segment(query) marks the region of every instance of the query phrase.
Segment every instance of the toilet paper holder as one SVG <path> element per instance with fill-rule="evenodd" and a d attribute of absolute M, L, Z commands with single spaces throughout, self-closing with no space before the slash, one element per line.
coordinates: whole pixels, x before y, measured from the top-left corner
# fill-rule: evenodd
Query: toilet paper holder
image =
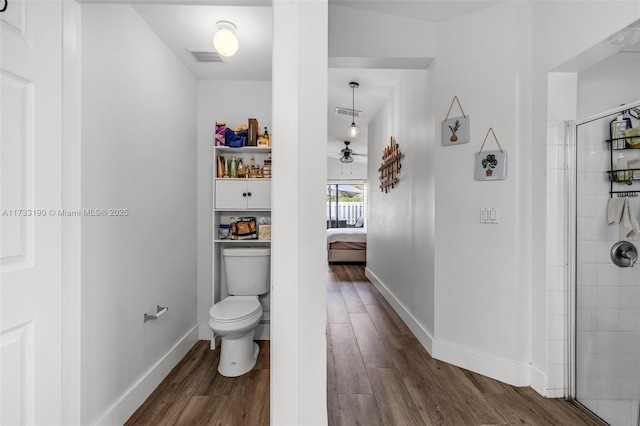
<path fill-rule="evenodd" d="M 163 315 L 168 311 L 168 307 L 162 307 L 158 304 L 156 308 L 156 313 L 151 315 L 146 313 L 144 315 L 144 321 L 142 322 L 146 322 L 150 320 L 155 320 L 159 318 Z"/>

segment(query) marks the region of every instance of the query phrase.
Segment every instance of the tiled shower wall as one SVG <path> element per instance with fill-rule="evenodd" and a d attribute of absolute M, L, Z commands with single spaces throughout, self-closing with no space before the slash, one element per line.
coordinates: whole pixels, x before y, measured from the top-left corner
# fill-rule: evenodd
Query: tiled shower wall
<path fill-rule="evenodd" d="M 619 240 L 617 224 L 608 225 L 606 218 L 607 204 L 610 197 L 608 177 L 605 171 L 610 169 L 610 155 L 606 141 L 609 137 L 609 124 L 616 116 L 610 116 L 578 126 L 576 142 L 576 262 L 576 391 L 578 400 L 611 424 L 636 424 L 640 397 L 640 264 L 631 268 L 620 268 L 613 264 L 610 258 L 610 248 Z M 640 212 L 640 198 L 634 197 L 629 199 L 632 209 L 637 219 Z M 640 158 L 640 150 L 624 150 L 627 160 Z M 636 181 L 632 187 L 617 183 L 618 190 L 640 189 L 640 181 Z M 640 247 L 640 239 L 629 239 Z M 614 151 L 614 163 L 619 151 Z"/>
<path fill-rule="evenodd" d="M 547 374 L 546 397 L 559 398 L 565 396 L 566 389 L 565 376 L 567 367 L 566 360 L 567 332 L 567 314 L 566 303 L 568 295 L 566 281 L 568 271 L 567 260 L 567 235 L 566 228 L 568 223 L 569 213 L 567 209 L 568 186 L 566 180 L 569 174 L 566 151 L 564 121 L 549 121 L 547 139 L 547 262 L 546 275 L 547 287 L 546 294 L 547 316 L 547 349 L 546 353 L 548 370 Z"/>

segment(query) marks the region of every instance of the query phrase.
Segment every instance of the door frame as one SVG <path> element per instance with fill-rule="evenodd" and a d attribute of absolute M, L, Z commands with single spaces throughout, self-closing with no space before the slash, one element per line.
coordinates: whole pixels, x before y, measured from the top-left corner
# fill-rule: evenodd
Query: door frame
<path fill-rule="evenodd" d="M 62 217 L 62 388 L 62 416 L 63 424 L 81 424 L 81 329 L 82 325 L 81 306 L 81 217 Z M 62 209 L 81 210 L 81 79 L 80 28 L 81 7 L 76 0 L 61 0 L 62 6 Z"/>
<path fill-rule="evenodd" d="M 567 278 L 567 287 L 568 291 L 566 305 L 567 318 L 566 371 L 566 388 L 565 397 L 582 406 L 577 397 L 576 369 L 577 307 L 577 260 L 576 256 L 577 242 L 577 190 L 576 186 L 577 170 L 575 166 L 577 155 L 577 130 L 578 126 L 609 116 L 633 107 L 640 107 L 640 99 L 599 113 L 580 120 L 565 121 L 565 153 L 569 164 L 575 165 L 566 176 L 565 183 L 567 216 L 569 221 L 566 232 L 568 269 Z"/>

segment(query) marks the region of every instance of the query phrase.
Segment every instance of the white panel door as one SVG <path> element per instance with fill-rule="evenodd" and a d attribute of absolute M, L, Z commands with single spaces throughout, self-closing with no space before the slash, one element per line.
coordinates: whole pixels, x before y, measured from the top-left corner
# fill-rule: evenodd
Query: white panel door
<path fill-rule="evenodd" d="M 60 0 L 9 0 L 7 10 L 0 14 L 0 220 L 0 425 L 35 424 L 61 424 L 61 346 L 61 291 L 61 219 L 56 213 L 61 206 L 61 64 L 62 9 Z"/>

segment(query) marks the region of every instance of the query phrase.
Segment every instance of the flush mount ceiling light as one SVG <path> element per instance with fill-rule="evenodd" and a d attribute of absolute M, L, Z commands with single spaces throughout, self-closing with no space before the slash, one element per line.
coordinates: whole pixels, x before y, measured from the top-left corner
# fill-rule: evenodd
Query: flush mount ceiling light
<path fill-rule="evenodd" d="M 357 136 L 360 132 L 360 127 L 356 125 L 355 120 L 355 88 L 359 88 L 359 84 L 356 82 L 350 82 L 349 85 L 352 89 L 352 122 L 348 129 L 348 135 L 353 138 Z"/>
<path fill-rule="evenodd" d="M 216 50 L 221 56 L 228 57 L 232 56 L 238 51 L 238 41 L 236 35 L 235 36 L 236 27 L 232 22 L 226 21 L 219 21 L 215 24 L 218 29 L 213 39 L 213 43 Z"/>

